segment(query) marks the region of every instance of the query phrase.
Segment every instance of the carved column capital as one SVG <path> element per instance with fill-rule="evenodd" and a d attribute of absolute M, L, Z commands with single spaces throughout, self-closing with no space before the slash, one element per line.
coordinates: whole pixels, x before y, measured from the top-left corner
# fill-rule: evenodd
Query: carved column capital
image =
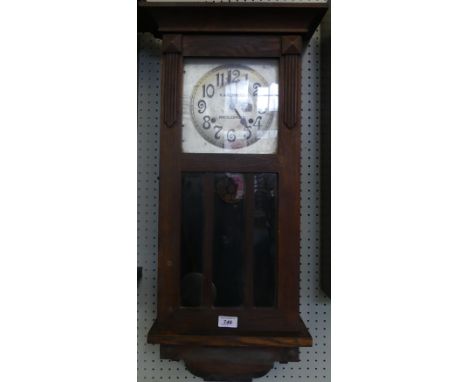
<path fill-rule="evenodd" d="M 302 39 L 300 36 L 296 35 L 290 35 L 292 36 L 287 35 L 289 36 L 282 36 L 281 43 L 282 54 L 284 55 L 289 54 L 301 54 L 302 52 Z"/>
<path fill-rule="evenodd" d="M 182 51 L 182 35 L 180 34 L 166 34 L 163 39 L 162 52 L 165 53 L 181 53 Z"/>

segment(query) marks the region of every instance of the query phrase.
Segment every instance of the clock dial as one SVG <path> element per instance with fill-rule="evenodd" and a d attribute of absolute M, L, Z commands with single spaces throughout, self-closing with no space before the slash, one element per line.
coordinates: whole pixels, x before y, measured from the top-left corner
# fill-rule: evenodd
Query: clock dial
<path fill-rule="evenodd" d="M 269 128 L 273 118 L 273 114 L 264 103 L 258 101 L 262 96 L 263 89 L 269 89 L 269 84 L 258 72 L 247 66 L 241 65 L 228 65 L 217 66 L 203 76 L 193 90 L 190 107 L 193 123 L 198 132 L 204 139 L 212 144 L 221 148 L 238 149 L 255 144 Z"/>
<path fill-rule="evenodd" d="M 211 62 L 207 60 L 189 60 L 184 69 L 183 138 L 183 152 L 217 153 L 275 153 L 277 144 L 277 118 L 278 98 L 277 65 L 274 60 L 218 60 Z"/>

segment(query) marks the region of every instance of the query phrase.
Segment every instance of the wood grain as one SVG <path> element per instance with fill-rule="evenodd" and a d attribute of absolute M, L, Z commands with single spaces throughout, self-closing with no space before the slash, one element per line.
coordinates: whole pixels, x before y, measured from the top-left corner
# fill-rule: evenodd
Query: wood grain
<path fill-rule="evenodd" d="M 312 339 L 307 329 L 301 319 L 298 330 L 291 332 L 271 331 L 267 332 L 261 331 L 248 331 L 238 332 L 231 329 L 225 329 L 222 333 L 218 333 L 214 330 L 201 332 L 193 331 L 189 333 L 181 333 L 176 330 L 165 328 L 157 324 L 152 327 L 148 336 L 148 342 L 153 343 L 159 343 L 167 345 L 196 345 L 226 347 L 268 346 L 275 347 L 287 347 L 312 346 Z"/>
<path fill-rule="evenodd" d="M 220 35 L 186 35 L 183 41 L 183 56 L 229 57 L 278 57 L 281 49 L 280 38 L 276 36 L 265 35 L 261 36 L 241 35 L 230 36 Z"/>
<path fill-rule="evenodd" d="M 189 154 L 185 153 L 180 155 L 181 164 L 183 171 L 203 172 L 207 171 L 220 172 L 276 172 L 278 168 L 278 158 L 276 155 L 264 154 Z"/>
<path fill-rule="evenodd" d="M 300 103 L 297 96 L 300 95 L 300 90 L 301 80 L 300 75 L 301 59 L 300 54 L 302 51 L 302 42 L 300 36 L 282 36 L 282 55 L 280 73 L 282 80 L 285 85 L 282 101 L 283 119 L 284 124 L 290 129 L 296 127 L 300 118 L 299 107 L 300 109 Z"/>
<path fill-rule="evenodd" d="M 317 3 L 218 3 L 216 5 L 208 3 L 172 2 L 158 3 L 139 1 L 139 13 L 148 14 L 149 16 L 139 18 L 143 19 L 152 18 L 152 23 L 146 21 L 145 26 L 156 35 L 161 35 L 165 33 L 212 33 L 216 34 L 225 33 L 276 34 L 298 34 L 308 39 L 316 29 L 329 4 Z"/>
<path fill-rule="evenodd" d="M 182 63 L 181 48 L 182 35 L 164 35 L 163 44 L 163 59 L 162 94 L 164 94 L 163 120 L 167 128 L 168 127 L 173 127 L 180 117 L 180 111 L 181 85 L 178 86 L 178 78 L 180 78 L 182 71 Z"/>
<path fill-rule="evenodd" d="M 294 362 L 298 361 L 298 348 L 265 348 L 261 347 L 249 348 L 223 348 L 203 346 L 181 346 L 161 345 L 161 357 L 165 359 L 176 360 L 184 360 L 187 368 L 193 374 L 202 378 L 207 381 L 226 381 L 239 382 L 250 381 L 254 378 L 260 377 L 266 374 L 273 366 L 275 361 L 282 362 Z"/>

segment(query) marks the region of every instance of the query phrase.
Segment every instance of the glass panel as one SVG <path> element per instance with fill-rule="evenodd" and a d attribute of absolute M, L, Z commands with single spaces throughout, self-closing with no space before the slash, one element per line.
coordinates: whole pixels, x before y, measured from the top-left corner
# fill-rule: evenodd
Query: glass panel
<path fill-rule="evenodd" d="M 196 307 L 211 302 L 218 307 L 238 307 L 245 303 L 260 307 L 271 307 L 276 305 L 277 207 L 277 174 L 271 173 L 242 174 L 237 173 L 182 173 L 181 246 L 181 305 L 187 307 Z M 206 297 L 208 301 L 203 301 L 203 294 L 206 277 L 211 278 L 211 297 Z M 252 280 L 246 284 L 246 274 L 252 275 Z M 209 229 L 205 238 L 204 228 Z M 246 229 L 250 230 L 249 236 Z"/>
<path fill-rule="evenodd" d="M 193 153 L 271 154 L 276 152 L 277 147 L 278 123 L 277 119 L 278 101 L 278 60 L 272 59 L 185 59 L 184 64 L 182 146 L 183 152 Z"/>
<path fill-rule="evenodd" d="M 254 230 L 253 234 L 254 246 L 254 278 L 253 282 L 254 288 L 254 305 L 261 307 L 270 307 L 275 305 L 276 295 L 276 270 L 277 220 L 277 174 L 268 173 L 254 174 Z"/>
<path fill-rule="evenodd" d="M 202 190 L 203 192 L 202 174 L 192 173 L 184 173 L 182 176 L 182 204 L 181 251 L 180 263 L 181 285 L 181 305 L 191 307 L 199 306 L 202 304 L 203 284 L 203 256 L 202 252 L 203 238 L 203 223 L 204 219 Z"/>
<path fill-rule="evenodd" d="M 215 306 L 227 307 L 240 306 L 243 302 L 243 290 L 244 280 L 243 265 L 245 224 L 244 219 L 244 200 L 245 180 L 242 174 L 225 173 L 225 174 L 215 174 L 214 219 L 213 260 L 213 273 L 212 278 L 216 291 Z"/>

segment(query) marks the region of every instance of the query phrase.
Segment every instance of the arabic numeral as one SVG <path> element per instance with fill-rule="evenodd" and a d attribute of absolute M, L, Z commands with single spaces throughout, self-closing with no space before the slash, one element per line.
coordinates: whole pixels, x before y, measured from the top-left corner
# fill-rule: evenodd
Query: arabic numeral
<path fill-rule="evenodd" d="M 224 86 L 224 73 L 217 73 L 216 76 L 217 82 L 217 86 L 220 87 Z"/>
<path fill-rule="evenodd" d="M 246 131 L 244 133 L 244 139 L 249 140 L 252 135 L 251 128 L 253 127 L 249 126 L 245 126 Z"/>
<path fill-rule="evenodd" d="M 236 136 L 235 131 L 234 129 L 230 129 L 227 133 L 227 140 L 230 142 L 234 142 L 236 140 Z"/>
<path fill-rule="evenodd" d="M 257 116 L 257 119 L 256 117 L 254 124 L 253 122 L 253 126 L 257 126 L 255 127 L 259 128 L 261 127 L 261 122 L 262 118 L 261 116 Z"/>
<path fill-rule="evenodd" d="M 260 122 L 262 121 L 262 117 L 257 117 L 256 119 L 255 117 L 255 121 L 253 125 L 254 126 L 258 126 L 256 127 L 260 128 Z"/>
<path fill-rule="evenodd" d="M 239 81 L 240 71 L 236 69 L 232 71 L 233 78 L 232 79 L 233 82 L 237 82 Z"/>
<path fill-rule="evenodd" d="M 202 125 L 202 128 L 208 130 L 206 129 L 210 129 L 211 125 L 211 121 L 209 116 L 204 116 L 203 119 L 204 121 Z"/>
<path fill-rule="evenodd" d="M 207 85 L 204 85 L 202 86 L 203 96 L 204 97 L 212 98 L 214 96 L 215 90 L 214 86 L 211 84 Z"/>
<path fill-rule="evenodd" d="M 203 113 L 205 112 L 207 105 L 206 107 L 206 102 L 203 100 L 199 100 L 198 103 L 198 113 L 202 114 Z"/>
<path fill-rule="evenodd" d="M 216 130 L 215 136 L 214 134 L 215 139 L 220 139 L 220 134 L 223 128 L 222 126 L 216 125 L 214 126 L 214 130 Z"/>
<path fill-rule="evenodd" d="M 258 88 L 261 87 L 261 84 L 257 82 L 253 84 L 253 90 L 254 88 L 253 95 L 253 96 L 257 96 L 258 94 Z"/>
<path fill-rule="evenodd" d="M 227 84 L 228 83 L 238 82 L 239 80 L 240 75 L 240 71 L 236 69 L 234 70 L 228 70 L 227 80 Z"/>

